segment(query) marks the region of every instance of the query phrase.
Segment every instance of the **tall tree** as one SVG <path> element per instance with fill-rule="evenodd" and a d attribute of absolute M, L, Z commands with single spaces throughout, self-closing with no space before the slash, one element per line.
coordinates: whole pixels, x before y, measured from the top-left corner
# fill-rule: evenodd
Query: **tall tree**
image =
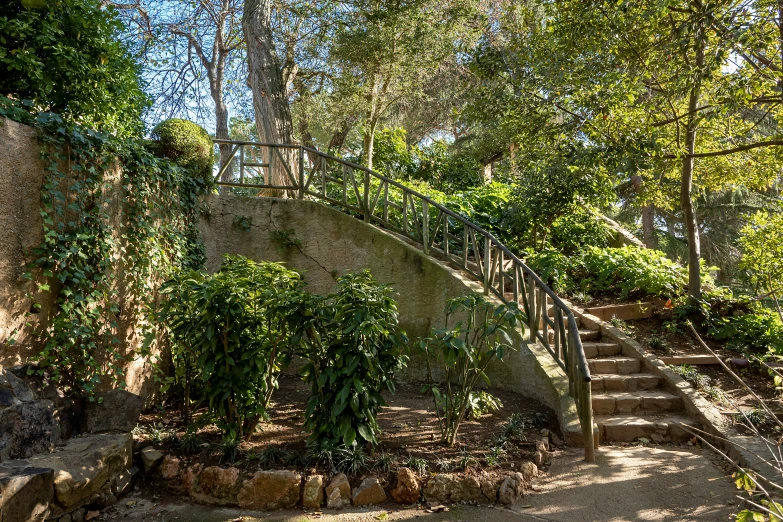
<path fill-rule="evenodd" d="M 145 57 L 147 65 L 145 72 L 148 87 L 155 102 L 153 117 L 158 119 L 176 116 L 195 119 L 202 123 L 209 119 L 214 126 L 216 139 L 229 139 L 229 119 L 228 98 L 241 98 L 244 94 L 244 40 L 241 30 L 242 0 L 203 0 L 185 3 L 173 0 L 135 0 L 130 2 L 108 1 L 104 2 L 122 10 L 128 30 L 128 41 L 134 42 L 138 53 Z M 229 160 L 230 146 L 220 145 L 221 167 Z M 204 108 L 213 106 L 212 114 L 207 117 Z"/>

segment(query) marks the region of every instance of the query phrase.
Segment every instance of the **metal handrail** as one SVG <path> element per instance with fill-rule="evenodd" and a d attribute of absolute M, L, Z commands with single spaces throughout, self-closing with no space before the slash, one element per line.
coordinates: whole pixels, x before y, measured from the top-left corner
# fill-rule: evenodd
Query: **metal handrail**
<path fill-rule="evenodd" d="M 360 215 L 364 221 L 398 233 L 417 243 L 426 255 L 436 252 L 483 282 L 485 294 L 493 293 L 504 302 L 516 301 L 527 315 L 530 342 L 541 342 L 569 378 L 569 394 L 575 399 L 583 436 L 586 461 L 594 461 L 594 442 L 590 371 L 573 312 L 538 276 L 492 234 L 423 194 L 365 167 L 305 146 L 215 139 L 215 144 L 232 145 L 231 155 L 219 165 L 215 179 L 217 186 L 257 190 L 259 196 L 283 191 L 299 199 L 312 198 Z M 394 190 L 399 191 L 402 200 L 394 199 Z M 461 237 L 449 231 L 461 228 Z M 547 305 L 547 299 L 551 300 L 552 310 Z"/>

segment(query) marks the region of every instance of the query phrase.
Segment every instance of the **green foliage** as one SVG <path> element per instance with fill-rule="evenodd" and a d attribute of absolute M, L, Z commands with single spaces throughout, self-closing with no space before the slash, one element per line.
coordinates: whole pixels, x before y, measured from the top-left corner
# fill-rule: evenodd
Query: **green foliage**
<path fill-rule="evenodd" d="M 502 360 L 507 350 L 513 349 L 510 333 L 518 326 L 522 326 L 522 315 L 514 303 L 493 307 L 482 295 L 474 293 L 467 296 L 454 298 L 447 303 L 445 328 L 433 330 L 434 339 L 420 341 L 419 345 L 426 355 L 427 365 L 427 383 L 425 387 L 433 396 L 442 441 L 450 446 L 455 443 L 460 425 L 467 415 L 473 392 L 480 378 L 489 385 L 485 370 L 493 359 Z M 442 379 L 436 383 L 434 371 L 442 372 Z M 452 327 L 450 321 L 456 317 L 457 321 Z"/>
<path fill-rule="evenodd" d="M 113 8 L 106 8 L 99 0 L 48 0 L 37 5 L 19 0 L 10 0 L 0 4 L 0 95 L 29 101 L 34 113 L 49 111 L 61 114 L 64 120 L 118 135 L 139 135 L 141 130 L 140 116 L 147 105 L 147 100 L 141 89 L 138 76 L 139 66 L 118 38 L 122 27 Z"/>
<path fill-rule="evenodd" d="M 60 116 L 46 112 L 30 115 L 25 106 L 0 96 L 0 115 L 32 125 L 37 129 L 44 162 L 48 165 L 43 183 L 40 209 L 44 240 L 36 249 L 28 278 L 35 278 L 40 292 L 56 292 L 55 309 L 47 330 L 39 333 L 46 339 L 43 349 L 35 358 L 40 374 L 47 373 L 70 394 L 91 396 L 97 385 L 108 381 L 124 387 L 123 364 L 137 355 L 150 356 L 146 350 L 134 354 L 125 342 L 123 328 L 133 325 L 143 337 L 154 333 L 155 322 L 150 320 L 155 306 L 155 295 L 159 282 L 180 267 L 201 266 L 204 256 L 195 222 L 199 196 L 206 191 L 203 184 L 169 161 L 157 159 L 146 150 L 141 140 L 113 137 L 64 121 Z M 121 214 L 124 226 L 121 235 L 117 233 L 115 222 Z"/>
<path fill-rule="evenodd" d="M 595 294 L 608 293 L 618 293 L 624 298 L 634 295 L 644 296 L 649 295 L 672 297 L 682 294 L 687 275 L 685 268 L 670 260 L 660 251 L 630 246 L 617 248 L 606 248 L 588 247 L 579 254 L 569 257 L 552 250 L 547 250 L 533 254 L 527 258 L 527 264 L 543 278 L 551 283 L 555 289 Z"/>
<path fill-rule="evenodd" d="M 154 139 L 153 148 L 159 156 L 170 158 L 175 162 L 202 179 L 204 183 L 211 186 L 213 180 L 212 175 L 212 170 L 214 162 L 213 143 L 208 133 L 196 123 L 180 119 L 170 119 L 162 122 L 153 129 L 151 134 Z"/>
<path fill-rule="evenodd" d="M 422 476 L 426 474 L 428 465 L 426 459 L 414 456 L 410 454 L 402 460 L 402 465 L 410 469 L 416 473 Z"/>
<path fill-rule="evenodd" d="M 305 413 L 305 428 L 311 432 L 309 443 L 314 444 L 351 447 L 357 444 L 377 443 L 378 428 L 375 420 L 378 409 L 387 404 L 380 394 L 385 388 L 394 393 L 394 375 L 405 366 L 407 359 L 401 352 L 408 339 L 399 327 L 396 302 L 392 299 L 392 289 L 387 285 L 377 284 L 368 271 L 343 276 L 339 279 L 337 292 L 316 303 L 307 323 L 300 326 L 306 338 L 303 351 L 309 362 L 300 370 L 303 378 L 312 387 Z"/>
<path fill-rule="evenodd" d="M 502 401 L 487 391 L 479 390 L 480 391 L 470 392 L 467 407 L 467 417 L 474 419 L 478 419 L 482 416 L 497 411 L 503 407 Z"/>
<path fill-rule="evenodd" d="M 168 327 L 173 341 L 172 354 L 175 366 L 184 372 L 185 386 L 195 377 L 201 380 L 210 414 L 217 417 L 219 425 L 228 438 L 239 438 L 251 434 L 257 423 L 264 414 L 282 366 L 287 364 L 294 345 L 291 334 L 300 320 L 299 314 L 308 297 L 302 290 L 300 275 L 275 263 L 257 263 L 240 256 L 226 255 L 219 271 L 211 276 L 193 270 L 183 272 L 163 285 L 160 292 L 167 298 L 158 317 Z M 189 404 L 190 398 L 186 393 L 185 402 Z"/>
<path fill-rule="evenodd" d="M 778 296 L 783 290 L 783 225 L 783 213 L 777 212 L 768 214 L 759 212 L 754 215 L 747 226 L 743 228 L 740 243 L 743 249 L 743 254 L 739 267 L 745 271 L 750 283 L 757 289 L 762 289 L 765 294 L 772 297 L 779 316 L 783 321 L 783 312 Z"/>

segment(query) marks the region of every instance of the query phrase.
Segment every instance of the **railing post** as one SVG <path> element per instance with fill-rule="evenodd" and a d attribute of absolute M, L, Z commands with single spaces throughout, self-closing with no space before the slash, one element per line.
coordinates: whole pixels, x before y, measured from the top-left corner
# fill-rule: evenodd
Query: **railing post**
<path fill-rule="evenodd" d="M 244 184 L 244 167 L 245 169 L 244 162 L 244 145 L 240 145 L 240 184 Z"/>
<path fill-rule="evenodd" d="M 484 294 L 489 295 L 490 280 L 491 274 L 491 242 L 489 236 L 484 236 L 485 241 L 484 262 Z"/>
<path fill-rule="evenodd" d="M 300 146 L 299 149 L 299 158 L 298 181 L 298 199 L 302 200 L 304 196 L 304 148 Z"/>
<path fill-rule="evenodd" d="M 364 172 L 363 195 L 363 207 L 364 221 L 371 222 L 371 216 L 369 212 L 370 185 L 370 171 L 365 169 Z"/>
<path fill-rule="evenodd" d="M 422 200 L 422 249 L 424 254 L 428 256 L 429 250 L 429 206 L 427 200 Z"/>
<path fill-rule="evenodd" d="M 580 375 L 581 390 L 580 397 L 581 407 L 579 413 L 580 422 L 582 430 L 584 445 L 584 455 L 585 461 L 591 463 L 595 462 L 595 443 L 593 427 L 593 419 L 591 389 L 591 383 L 582 380 Z"/>

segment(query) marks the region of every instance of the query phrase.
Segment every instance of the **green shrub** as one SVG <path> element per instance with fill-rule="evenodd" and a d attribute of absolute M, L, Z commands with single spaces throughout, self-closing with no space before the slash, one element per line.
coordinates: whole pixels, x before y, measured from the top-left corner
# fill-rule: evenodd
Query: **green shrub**
<path fill-rule="evenodd" d="M 139 66 L 119 39 L 122 27 L 113 8 L 104 7 L 99 0 L 48 0 L 44 2 L 12 0 L 0 3 L 0 94 L 20 100 L 30 100 L 34 112 L 48 111 L 58 113 L 67 120 L 99 130 L 122 135 L 139 134 L 142 129 L 140 117 L 148 102 L 141 89 L 138 76 Z"/>
<path fill-rule="evenodd" d="M 241 256 L 226 255 L 219 271 L 212 276 L 196 271 L 184 272 L 162 286 L 161 293 L 167 298 L 158 317 L 169 329 L 173 343 L 172 354 L 178 377 L 183 379 L 186 390 L 190 389 L 190 379 L 199 378 L 203 386 L 205 403 L 229 441 L 251 434 L 257 423 L 264 414 L 282 366 L 286 363 L 295 342 L 290 333 L 295 329 L 290 323 L 299 324 L 301 319 L 298 315 L 304 308 L 309 296 L 301 288 L 300 275 L 275 263 L 256 263 Z M 189 405 L 190 395 L 185 393 L 185 405 Z"/>
<path fill-rule="evenodd" d="M 360 441 L 373 444 L 377 443 L 376 415 L 379 408 L 387 404 L 380 394 L 385 388 L 394 393 L 394 375 L 405 366 L 407 359 L 401 352 L 407 341 L 405 333 L 399 328 L 397 306 L 389 286 L 377 284 L 368 271 L 344 276 L 338 280 L 338 291 L 316 305 L 308 322 L 299 326 L 305 339 L 303 353 L 309 361 L 301 370 L 302 377 L 312 387 L 305 413 L 305 428 L 311 432 L 308 443 L 322 447 L 352 447 Z"/>
<path fill-rule="evenodd" d="M 194 176 L 201 178 L 209 185 L 212 181 L 212 170 L 214 162 L 213 143 L 208 133 L 196 123 L 180 119 L 170 119 L 162 122 L 155 127 L 151 133 L 155 141 L 153 145 L 156 154 L 163 157 L 168 157 L 187 170 Z"/>
<path fill-rule="evenodd" d="M 521 325 L 522 315 L 515 303 L 494 307 L 480 294 L 476 293 L 452 299 L 447 303 L 445 327 L 433 331 L 433 339 L 420 341 L 420 347 L 426 355 L 427 367 L 427 382 L 424 389 L 432 394 L 435 406 L 442 441 L 450 446 L 455 444 L 460 425 L 469 413 L 472 398 L 479 379 L 489 382 L 485 371 L 490 362 L 495 359 L 502 360 L 506 351 L 513 348 L 509 334 L 517 325 Z M 443 380 L 435 382 L 433 371 L 443 371 Z M 451 322 L 456 316 L 459 321 L 452 327 Z"/>

